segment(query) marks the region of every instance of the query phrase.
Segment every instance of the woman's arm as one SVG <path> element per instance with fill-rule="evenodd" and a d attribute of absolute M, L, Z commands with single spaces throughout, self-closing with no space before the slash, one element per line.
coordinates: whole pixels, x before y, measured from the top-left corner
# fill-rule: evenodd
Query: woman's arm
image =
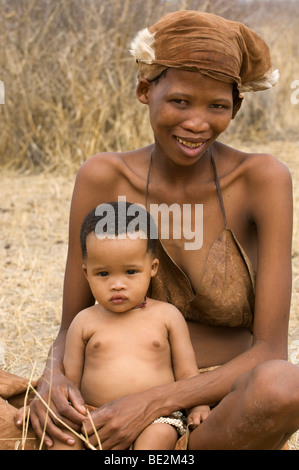
<path fill-rule="evenodd" d="M 65 340 L 68 329 L 72 321 L 78 312 L 94 304 L 94 299 L 82 270 L 82 259 L 79 238 L 80 230 L 82 222 L 87 213 L 109 197 L 109 192 L 105 184 L 115 187 L 111 184 L 111 177 L 115 172 L 110 158 L 104 155 L 92 157 L 79 169 L 74 188 L 71 205 L 69 225 L 69 240 L 63 292 L 63 305 L 61 327 L 50 351 L 44 372 L 38 383 L 38 392 L 46 402 L 50 404 L 51 408 L 59 418 L 74 428 L 80 428 L 83 417 L 83 400 L 79 391 L 64 375 L 63 358 L 65 347 Z M 61 428 L 57 421 L 47 418 L 47 411 L 41 401 L 36 397 L 30 406 L 30 416 L 32 425 L 38 437 L 42 437 L 45 421 L 47 421 L 47 434 L 45 438 L 49 446 L 51 442 L 50 435 L 65 442 L 70 438 Z M 18 413 L 16 419 L 18 426 L 22 425 L 24 414 L 22 408 Z M 68 405 L 72 402 L 72 407 Z"/>
<path fill-rule="evenodd" d="M 253 346 L 261 346 L 265 353 L 264 360 L 273 358 L 286 359 L 287 355 L 288 327 L 290 308 L 292 281 L 292 244 L 293 214 L 292 183 L 290 174 L 288 169 L 273 157 L 267 155 L 263 156 L 259 155 L 255 157 L 260 160 L 252 174 L 248 188 L 251 192 L 252 217 L 257 229 L 257 271 Z"/>
<path fill-rule="evenodd" d="M 291 252 L 292 230 L 292 186 L 289 171 L 273 157 L 257 155 L 253 157 L 246 179 L 248 199 L 252 219 L 257 226 L 258 260 L 252 348 L 215 370 L 147 391 L 142 394 L 128 396 L 109 404 L 94 412 L 93 418 L 105 449 L 123 449 L 130 445 L 141 431 L 157 417 L 169 414 L 178 409 L 190 408 L 200 404 L 214 404 L 219 402 L 229 393 L 236 378 L 256 365 L 268 360 L 287 358 L 287 338 L 291 291 Z M 88 424 L 88 432 L 93 433 L 92 427 Z"/>

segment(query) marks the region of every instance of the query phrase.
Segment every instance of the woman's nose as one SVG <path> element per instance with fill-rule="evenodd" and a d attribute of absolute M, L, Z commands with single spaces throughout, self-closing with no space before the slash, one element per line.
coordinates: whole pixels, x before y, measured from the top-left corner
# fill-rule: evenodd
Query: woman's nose
<path fill-rule="evenodd" d="M 195 110 L 191 112 L 190 113 L 188 117 L 187 117 L 183 123 L 183 128 L 195 134 L 202 134 L 203 132 L 207 132 L 210 128 L 210 123 L 209 125 L 208 117 L 204 111 L 200 110 L 196 111 Z"/>

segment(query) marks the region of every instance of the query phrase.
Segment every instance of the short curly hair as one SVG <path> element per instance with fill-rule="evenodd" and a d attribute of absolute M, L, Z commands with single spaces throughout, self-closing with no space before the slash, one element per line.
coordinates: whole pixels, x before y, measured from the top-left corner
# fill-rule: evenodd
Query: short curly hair
<path fill-rule="evenodd" d="M 143 206 L 125 201 L 115 201 L 107 203 L 101 204 L 87 214 L 82 224 L 80 232 L 80 242 L 82 257 L 84 260 L 87 256 L 87 250 L 86 241 L 87 237 L 90 233 L 94 233 L 100 238 L 112 238 L 124 234 L 132 234 L 140 231 L 146 235 L 147 243 L 147 250 L 152 252 L 153 256 L 156 252 L 156 245 L 158 236 L 157 232 L 157 228 L 153 218 Z"/>

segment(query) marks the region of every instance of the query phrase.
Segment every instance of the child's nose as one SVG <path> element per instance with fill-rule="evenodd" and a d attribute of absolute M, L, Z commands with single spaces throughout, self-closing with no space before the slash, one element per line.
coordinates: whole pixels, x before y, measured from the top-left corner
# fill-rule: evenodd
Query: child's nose
<path fill-rule="evenodd" d="M 119 278 L 117 278 L 113 280 L 112 287 L 113 290 L 121 290 L 125 288 L 125 285 L 123 279 Z"/>

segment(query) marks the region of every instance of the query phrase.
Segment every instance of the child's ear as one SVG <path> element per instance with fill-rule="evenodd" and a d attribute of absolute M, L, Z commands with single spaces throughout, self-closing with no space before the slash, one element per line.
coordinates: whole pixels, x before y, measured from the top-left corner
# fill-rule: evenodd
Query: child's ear
<path fill-rule="evenodd" d="M 152 263 L 151 273 L 151 277 L 154 277 L 156 274 L 158 270 L 159 262 L 160 261 L 156 258 L 155 258 Z"/>
<path fill-rule="evenodd" d="M 87 278 L 87 267 L 84 263 L 82 266 L 82 270 L 86 278 Z"/>
<path fill-rule="evenodd" d="M 136 94 L 139 101 L 143 104 L 148 104 L 148 100 L 149 92 L 151 84 L 147 79 L 141 78 L 138 83 L 136 91 Z"/>

